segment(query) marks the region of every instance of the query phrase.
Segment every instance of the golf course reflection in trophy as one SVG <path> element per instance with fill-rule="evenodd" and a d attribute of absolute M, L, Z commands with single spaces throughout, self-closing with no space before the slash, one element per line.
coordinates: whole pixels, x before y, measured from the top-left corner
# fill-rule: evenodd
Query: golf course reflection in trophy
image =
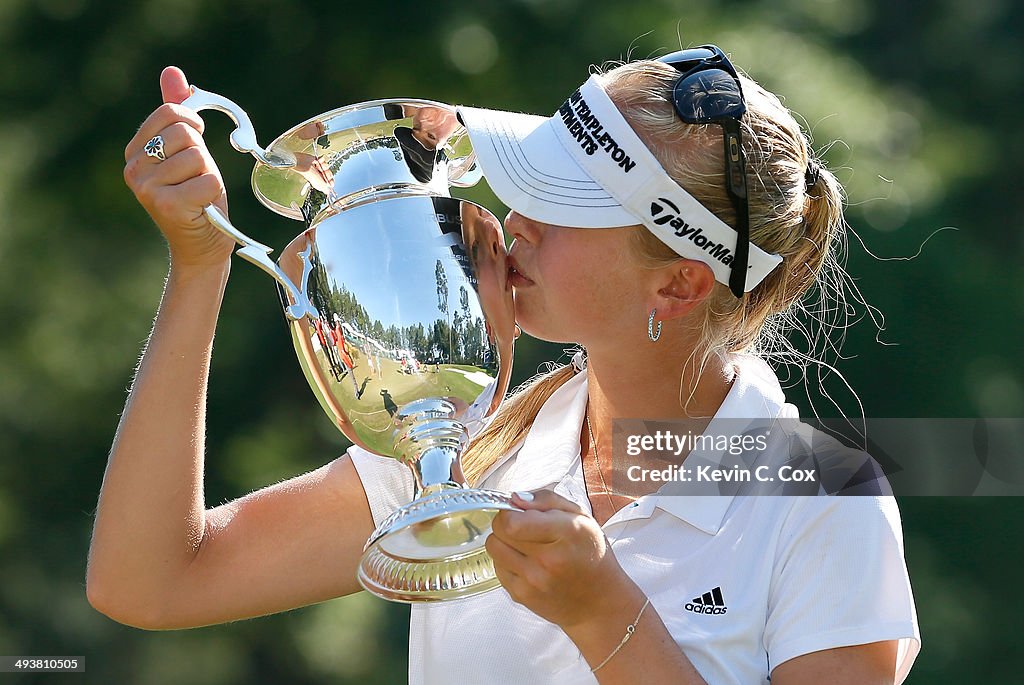
<path fill-rule="evenodd" d="M 211 222 L 241 245 L 237 253 L 275 278 L 300 365 L 317 399 L 335 424 L 355 445 L 410 466 L 415 483 L 415 499 L 384 520 L 367 542 L 359 567 L 359 581 L 368 591 L 386 599 L 405 602 L 436 601 L 476 594 L 500 585 L 484 545 L 493 518 L 501 509 L 515 509 L 505 493 L 466 487 L 459 460 L 472 434 L 495 411 L 508 386 L 516 327 L 500 222 L 482 206 L 450 197 L 449 186 L 470 186 L 480 179 L 468 137 L 450 106 L 422 100 L 379 100 L 337 109 L 300 124 L 261 149 L 246 112 L 224 97 L 195 88 L 183 105 L 197 111 L 213 109 L 226 113 L 237 125 L 230 138 L 233 147 L 258 159 L 251 180 L 257 198 L 275 212 L 304 222 L 306 228 L 272 261 L 269 248 L 240 233 L 213 205 L 205 210 Z"/>

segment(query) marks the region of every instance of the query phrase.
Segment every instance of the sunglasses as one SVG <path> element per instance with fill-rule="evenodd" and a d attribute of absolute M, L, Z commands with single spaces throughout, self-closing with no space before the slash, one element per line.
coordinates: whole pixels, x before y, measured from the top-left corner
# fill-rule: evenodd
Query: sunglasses
<path fill-rule="evenodd" d="M 736 70 L 721 49 L 714 45 L 707 45 L 696 48 L 682 50 L 662 57 L 658 60 L 672 66 L 681 73 L 673 88 L 672 99 L 676 112 L 684 122 L 691 124 L 720 124 L 724 131 L 726 190 L 736 214 L 737 245 L 730 275 L 729 287 L 736 297 L 740 298 L 744 295 L 749 253 L 749 212 L 740 122 L 746 107 Z"/>

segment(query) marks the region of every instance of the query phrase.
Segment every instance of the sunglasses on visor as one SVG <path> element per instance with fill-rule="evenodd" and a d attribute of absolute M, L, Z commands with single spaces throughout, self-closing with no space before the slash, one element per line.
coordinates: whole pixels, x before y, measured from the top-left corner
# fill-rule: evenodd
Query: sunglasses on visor
<path fill-rule="evenodd" d="M 736 214 L 736 229 L 738 236 L 734 260 L 730 274 L 729 288 L 739 299 L 744 295 L 749 255 L 749 213 L 740 119 L 747 110 L 736 70 L 721 49 L 714 45 L 705 46 L 679 51 L 662 57 L 658 60 L 674 67 L 681 74 L 673 88 L 672 99 L 676 112 L 684 122 L 691 124 L 719 124 L 723 127 L 726 186 L 727 192 Z"/>

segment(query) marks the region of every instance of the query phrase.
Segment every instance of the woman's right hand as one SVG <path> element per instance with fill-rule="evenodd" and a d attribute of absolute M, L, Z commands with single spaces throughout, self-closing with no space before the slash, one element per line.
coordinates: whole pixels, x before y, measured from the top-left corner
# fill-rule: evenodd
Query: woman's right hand
<path fill-rule="evenodd" d="M 183 72 L 178 67 L 167 67 L 161 72 L 160 83 L 164 103 L 148 117 L 126 148 L 124 177 L 129 187 L 160 229 L 169 243 L 172 263 L 182 265 L 221 265 L 229 259 L 235 243 L 212 225 L 207 219 L 203 211 L 207 205 L 214 204 L 227 216 L 227 199 L 222 177 L 202 138 L 204 123 L 197 113 L 178 104 L 190 96 L 190 89 Z M 163 137 L 165 160 L 147 155 L 144 150 L 145 144 L 157 135 Z"/>

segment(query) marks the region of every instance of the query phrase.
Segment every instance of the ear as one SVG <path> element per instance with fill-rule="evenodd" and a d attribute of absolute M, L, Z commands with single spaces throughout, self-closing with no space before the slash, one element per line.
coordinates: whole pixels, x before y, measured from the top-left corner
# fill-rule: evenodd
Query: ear
<path fill-rule="evenodd" d="M 709 295 L 715 284 L 715 276 L 708 265 L 700 261 L 682 258 L 673 264 L 663 268 L 655 281 L 658 287 L 652 307 L 657 309 L 657 320 L 669 320 L 687 315 Z"/>

